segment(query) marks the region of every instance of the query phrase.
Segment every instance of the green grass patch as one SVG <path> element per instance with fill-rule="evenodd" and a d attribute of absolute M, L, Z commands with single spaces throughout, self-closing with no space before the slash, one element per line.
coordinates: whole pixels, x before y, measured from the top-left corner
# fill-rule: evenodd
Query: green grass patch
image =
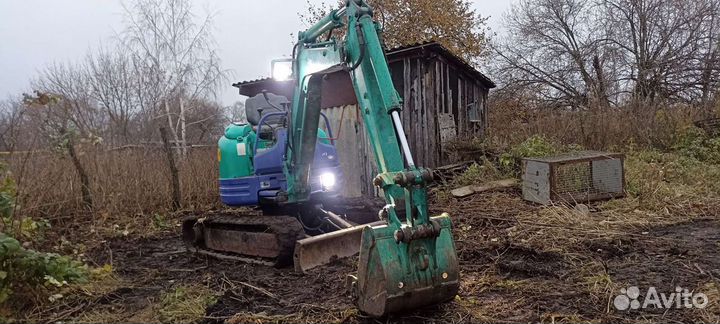
<path fill-rule="evenodd" d="M 217 302 L 217 298 L 208 287 L 200 285 L 189 285 L 185 286 L 179 286 L 163 295 L 160 300 L 158 313 L 160 321 L 167 323 L 188 323 L 195 322 L 203 318 L 206 312 L 207 307 Z"/>

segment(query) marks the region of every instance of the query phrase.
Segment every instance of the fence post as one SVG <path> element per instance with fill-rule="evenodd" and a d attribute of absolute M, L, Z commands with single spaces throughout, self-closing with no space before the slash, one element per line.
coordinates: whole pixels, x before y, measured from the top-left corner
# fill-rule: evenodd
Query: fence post
<path fill-rule="evenodd" d="M 159 128 L 163 145 L 171 175 L 172 183 L 172 198 L 173 210 L 179 209 L 181 205 L 181 194 L 179 180 L 179 174 L 167 134 L 167 130 L 164 126 Z"/>

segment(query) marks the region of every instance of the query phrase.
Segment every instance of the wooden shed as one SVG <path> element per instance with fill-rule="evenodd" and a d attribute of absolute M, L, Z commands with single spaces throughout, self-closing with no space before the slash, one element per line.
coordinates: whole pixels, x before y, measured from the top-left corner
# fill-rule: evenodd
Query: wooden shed
<path fill-rule="evenodd" d="M 443 144 L 456 137 L 474 137 L 484 135 L 487 125 L 487 98 L 489 89 L 496 87 L 491 80 L 438 43 L 431 42 L 392 49 L 386 53 L 394 84 L 404 103 L 402 115 L 406 132 L 416 160 L 424 166 L 435 167 L 448 163 L 443 155 Z"/>
<path fill-rule="evenodd" d="M 453 139 L 483 136 L 487 128 L 487 98 L 489 89 L 496 87 L 491 80 L 438 43 L 428 42 L 387 50 L 386 55 L 396 90 L 403 99 L 403 110 L 401 114 L 406 134 L 417 165 L 432 168 L 452 162 L 444 151 L 445 145 Z M 369 145 L 356 104 L 344 104 L 342 100 L 335 102 L 330 101 L 323 107 L 323 112 L 329 119 L 337 140 L 336 145 L 344 174 L 340 183 L 343 187 L 343 195 L 350 197 L 379 194 L 371 183 L 377 172 Z M 262 79 L 235 84 L 243 95 L 251 96 L 264 89 L 279 94 L 292 96 L 292 83 L 278 83 L 268 79 Z"/>

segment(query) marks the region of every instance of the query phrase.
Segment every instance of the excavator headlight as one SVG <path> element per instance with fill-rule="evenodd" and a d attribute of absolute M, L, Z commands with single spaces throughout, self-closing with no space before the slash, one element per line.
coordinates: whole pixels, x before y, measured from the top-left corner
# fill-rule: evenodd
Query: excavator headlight
<path fill-rule="evenodd" d="M 271 71 L 273 79 L 277 81 L 283 81 L 288 80 L 292 78 L 292 60 L 288 59 L 277 59 L 271 61 Z"/>
<path fill-rule="evenodd" d="M 327 172 L 320 175 L 320 182 L 323 189 L 324 190 L 329 190 L 333 188 L 336 182 L 336 178 L 334 173 Z"/>

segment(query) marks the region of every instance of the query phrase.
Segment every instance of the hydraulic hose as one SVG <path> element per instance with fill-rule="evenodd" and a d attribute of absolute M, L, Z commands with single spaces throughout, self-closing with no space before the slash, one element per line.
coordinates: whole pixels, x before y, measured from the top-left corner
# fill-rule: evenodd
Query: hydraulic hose
<path fill-rule="evenodd" d="M 349 70 L 349 73 L 353 71 L 361 64 L 364 59 L 366 46 L 364 37 L 362 33 L 362 23 L 358 18 L 356 26 L 356 32 L 358 36 L 358 40 L 360 45 L 360 54 L 357 61 L 353 65 Z"/>

